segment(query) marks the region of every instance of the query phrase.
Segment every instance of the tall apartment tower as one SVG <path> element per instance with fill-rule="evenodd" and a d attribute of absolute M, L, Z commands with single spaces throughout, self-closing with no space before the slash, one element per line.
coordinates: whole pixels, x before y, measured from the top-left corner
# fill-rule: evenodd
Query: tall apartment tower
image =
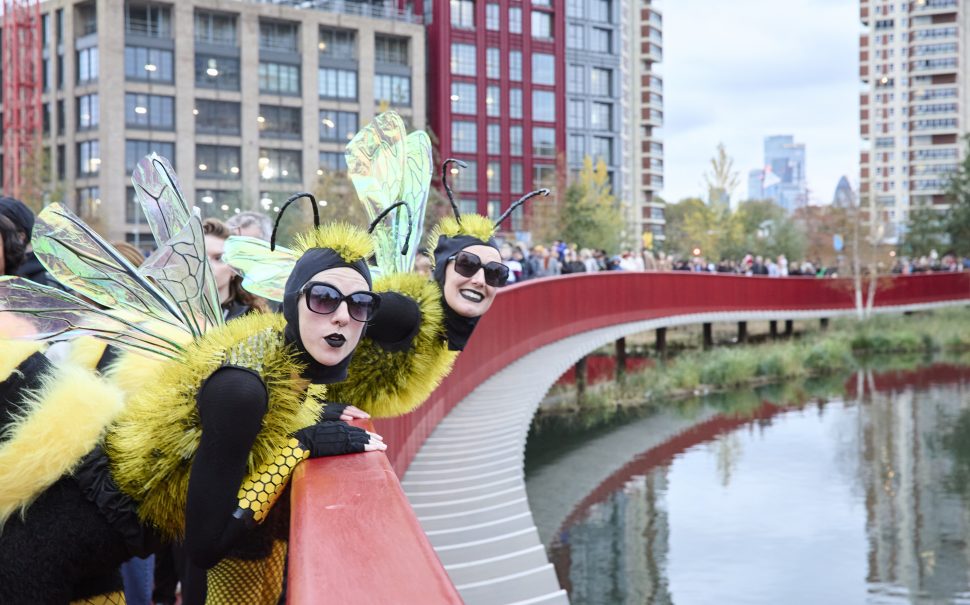
<path fill-rule="evenodd" d="M 243 210 L 262 210 L 272 216 L 281 201 L 296 191 L 313 191 L 318 177 L 328 171 L 346 169 L 342 151 L 349 137 L 385 106 L 399 111 L 411 129 L 426 127 L 424 28 L 419 14 L 379 5 L 308 0 L 194 0 L 163 2 L 144 0 L 49 0 L 42 4 L 43 150 L 48 190 L 111 239 L 123 239 L 149 248 L 152 244 L 150 232 L 134 202 L 130 176 L 136 162 L 152 150 L 172 160 L 185 194 L 207 216 L 226 218 Z"/>
<path fill-rule="evenodd" d="M 663 188 L 663 144 L 661 136 L 661 128 L 663 124 L 663 81 L 656 69 L 662 58 L 662 16 L 657 0 L 630 0 L 630 55 L 631 113 L 635 118 L 627 132 L 631 138 L 629 144 L 632 166 L 634 202 L 632 208 L 641 233 L 651 235 L 643 239 L 645 244 L 652 240 L 654 249 L 663 248 L 665 224 L 665 204 L 658 194 Z"/>
<path fill-rule="evenodd" d="M 970 33 L 970 0 L 913 0 L 902 2 L 883 0 L 860 0 L 860 17 L 865 29 L 860 38 L 860 75 L 864 85 L 860 98 L 860 127 L 862 139 L 860 196 L 864 204 L 873 201 L 888 223 L 887 237 L 892 241 L 905 231 L 909 210 L 923 205 L 946 210 L 944 193 L 948 174 L 955 170 L 963 153 L 961 135 L 967 133 L 970 116 L 970 92 L 965 61 L 967 54 L 967 37 Z"/>

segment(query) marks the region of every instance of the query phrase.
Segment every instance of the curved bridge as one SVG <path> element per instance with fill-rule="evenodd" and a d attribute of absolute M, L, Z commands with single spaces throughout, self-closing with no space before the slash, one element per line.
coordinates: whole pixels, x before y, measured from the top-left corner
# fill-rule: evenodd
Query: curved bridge
<path fill-rule="evenodd" d="M 699 323 L 827 318 L 855 314 L 851 280 L 837 279 L 747 277 L 688 273 L 601 273 L 526 282 L 503 290 L 448 378 L 422 407 L 405 417 L 373 423 L 391 447 L 386 457 L 377 453 L 318 460 L 300 466 L 294 480 L 289 602 L 315 603 L 324 595 L 356 602 L 526 604 L 568 603 L 545 554 L 528 507 L 522 470 L 525 441 L 535 409 L 554 381 L 582 356 L 622 336 L 653 329 Z M 884 278 L 875 296 L 876 312 L 903 312 L 970 303 L 970 272 Z"/>

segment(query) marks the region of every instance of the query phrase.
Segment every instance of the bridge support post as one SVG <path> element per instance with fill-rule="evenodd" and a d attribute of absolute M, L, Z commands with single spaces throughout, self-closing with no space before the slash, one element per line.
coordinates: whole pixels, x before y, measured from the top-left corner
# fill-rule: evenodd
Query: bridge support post
<path fill-rule="evenodd" d="M 655 349 L 657 354 L 661 359 L 665 359 L 667 354 L 666 339 L 667 328 L 656 328 Z"/>
<path fill-rule="evenodd" d="M 769 321 L 770 336 L 771 340 L 776 340 L 778 336 L 778 326 L 776 320 Z"/>
<path fill-rule="evenodd" d="M 829 318 L 821 318 L 820 321 L 820 329 L 823 331 L 827 330 L 829 325 Z"/>
<path fill-rule="evenodd" d="M 577 394 L 577 404 L 581 406 L 584 402 L 587 383 L 587 357 L 583 355 L 576 363 L 574 367 L 575 371 L 575 379 Z"/>
<path fill-rule="evenodd" d="M 793 334 L 793 320 L 785 320 L 785 331 L 784 333 L 787 338 L 791 338 Z"/>
<path fill-rule="evenodd" d="M 625 380 L 627 356 L 625 336 L 615 340 L 615 377 L 618 382 L 622 382 Z"/>
<path fill-rule="evenodd" d="M 713 345 L 712 327 L 712 323 L 702 323 L 703 333 L 703 349 L 706 350 L 710 349 Z"/>
<path fill-rule="evenodd" d="M 747 321 L 742 321 L 738 323 L 738 343 L 747 343 Z"/>

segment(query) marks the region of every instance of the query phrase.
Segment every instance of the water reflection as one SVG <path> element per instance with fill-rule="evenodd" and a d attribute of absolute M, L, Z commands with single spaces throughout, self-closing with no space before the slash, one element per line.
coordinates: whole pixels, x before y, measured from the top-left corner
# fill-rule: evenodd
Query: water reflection
<path fill-rule="evenodd" d="M 593 491 L 554 536 L 549 554 L 574 604 L 808 603 L 970 603 L 970 392 L 966 375 L 946 384 L 925 385 L 926 380 L 894 378 L 887 390 L 878 390 L 880 379 L 869 375 L 847 384 L 845 396 L 814 405 L 791 408 L 761 407 L 754 420 L 715 418 L 700 423 L 711 430 L 686 432 L 695 439 L 680 438 L 678 451 L 659 457 L 644 451 L 601 483 L 609 489 Z"/>

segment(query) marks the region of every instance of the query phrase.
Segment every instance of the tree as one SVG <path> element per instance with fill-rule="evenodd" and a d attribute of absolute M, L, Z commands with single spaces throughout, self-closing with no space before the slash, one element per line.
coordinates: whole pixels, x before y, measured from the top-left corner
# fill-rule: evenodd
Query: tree
<path fill-rule="evenodd" d="M 699 198 L 683 198 L 679 202 L 667 205 L 665 209 L 665 239 L 664 246 L 667 252 L 679 256 L 688 256 L 692 247 L 685 232 L 685 224 L 687 215 L 695 211 L 703 210 L 707 205 Z"/>
<path fill-rule="evenodd" d="M 577 181 L 568 186 L 565 195 L 561 239 L 575 243 L 581 248 L 603 249 L 609 252 L 618 252 L 623 224 L 623 218 L 610 191 L 610 183 L 606 165 L 603 160 L 599 160 L 594 168 L 591 157 L 587 156 Z"/>
<path fill-rule="evenodd" d="M 700 255 L 711 261 L 718 261 L 724 258 L 736 258 L 743 254 L 741 223 L 726 204 L 719 204 L 690 210 L 686 215 L 684 223 L 684 232 L 685 242 L 688 247 L 684 254 L 692 254 L 694 249 L 699 249 Z"/>
<path fill-rule="evenodd" d="M 727 153 L 723 143 L 718 143 L 716 156 L 711 159 L 711 170 L 703 175 L 708 189 L 709 203 L 729 205 L 731 196 L 738 186 L 739 182 L 739 176 L 737 171 L 733 171 L 733 160 Z"/>
<path fill-rule="evenodd" d="M 933 250 L 942 250 L 945 244 L 946 221 L 941 213 L 932 207 L 925 206 L 916 208 L 910 211 L 908 227 L 900 247 L 902 254 L 909 257 L 917 257 L 927 255 Z"/>
<path fill-rule="evenodd" d="M 946 222 L 945 229 L 954 252 L 961 255 L 970 255 L 970 134 L 965 139 L 968 150 L 956 172 L 951 175 L 947 189 L 946 196 L 950 208 Z"/>
<path fill-rule="evenodd" d="M 370 220 L 364 206 L 359 200 L 355 190 L 346 171 L 331 171 L 325 170 L 318 178 L 313 192 L 317 199 L 320 213 L 321 224 L 337 221 L 346 222 L 364 228 L 369 226 Z"/>

